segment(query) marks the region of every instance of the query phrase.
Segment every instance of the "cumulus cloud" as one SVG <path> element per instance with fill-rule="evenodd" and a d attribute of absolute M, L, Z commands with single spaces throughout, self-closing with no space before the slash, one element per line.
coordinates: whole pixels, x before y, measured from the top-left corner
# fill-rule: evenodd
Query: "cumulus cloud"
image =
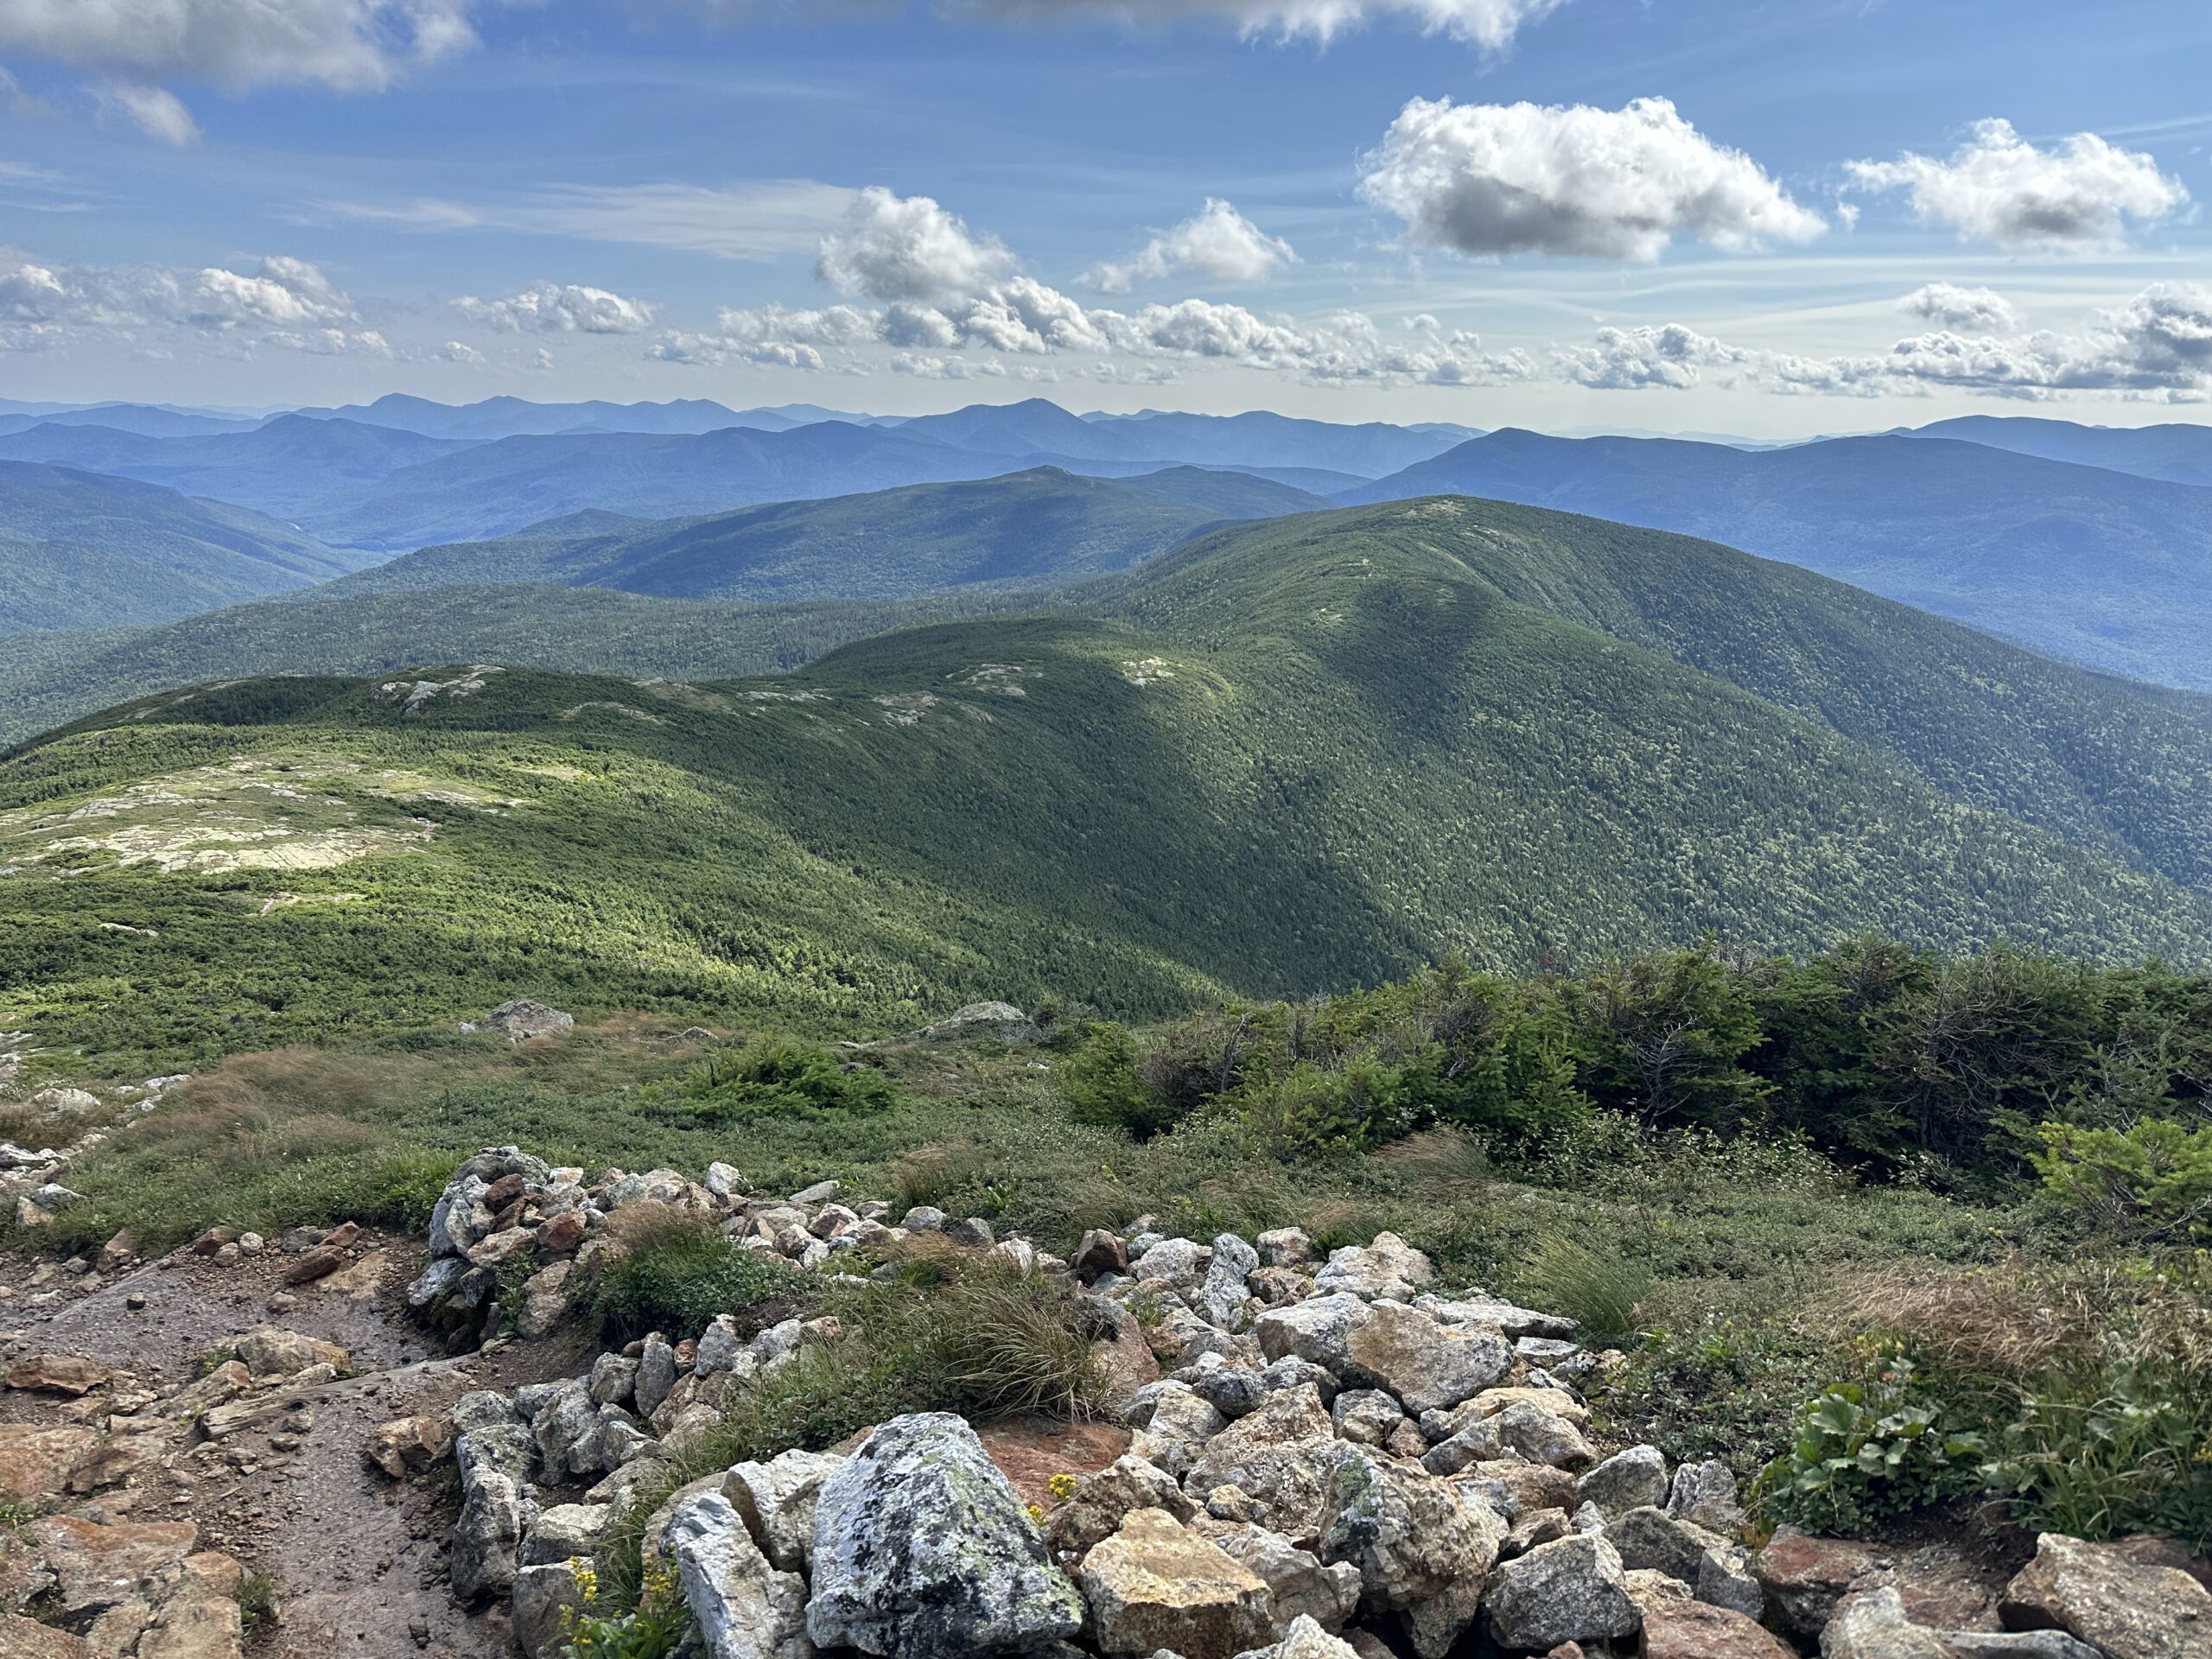
<path fill-rule="evenodd" d="M 547 334 L 572 333 L 620 334 L 639 333 L 652 326 L 656 309 L 651 304 L 594 287 L 548 283 L 537 283 L 512 297 L 492 302 L 466 296 L 453 302 L 455 308 L 469 319 L 505 332 Z"/>
<path fill-rule="evenodd" d="M 1563 378 L 1586 387 L 1607 390 L 1688 389 L 1700 385 L 1704 370 L 1738 368 L 1753 361 L 1753 353 L 1680 325 L 1628 328 L 1601 327 L 1593 346 L 1554 350 L 1554 368 Z"/>
<path fill-rule="evenodd" d="M 1474 334 L 1443 329 L 1428 317 L 1391 334 L 1359 313 L 1344 313 L 1311 324 L 1262 316 L 1243 307 L 1192 298 L 1128 311 L 1091 307 L 1027 275 L 1001 244 L 976 236 L 935 200 L 873 188 L 862 193 L 843 226 L 825 240 L 817 266 L 822 279 L 849 295 L 882 302 L 796 311 L 776 306 L 726 310 L 714 334 L 666 334 L 648 354 L 658 360 L 687 363 L 749 362 L 813 370 L 859 368 L 851 348 L 874 344 L 907 354 L 906 372 L 957 373 L 954 362 L 982 363 L 995 359 L 1071 355 L 1156 363 L 1202 362 L 1293 373 L 1314 381 L 1492 385 L 1533 378 L 1535 365 L 1522 353 L 1486 353 Z"/>
<path fill-rule="evenodd" d="M 1011 253 L 997 242 L 972 237 L 963 222 L 929 197 L 900 198 L 883 187 L 870 187 L 853 202 L 842 226 L 822 242 L 817 265 L 817 276 L 843 293 L 880 301 L 934 305 L 969 296 L 1012 275 L 1016 264 Z"/>
<path fill-rule="evenodd" d="M 11 350 L 62 345 L 90 333 L 105 332 L 135 338 L 142 332 L 171 329 L 321 353 L 346 350 L 389 356 L 391 348 L 379 334 L 363 327 L 353 302 L 312 263 L 272 255 L 248 273 L 213 266 L 192 273 L 153 267 L 116 268 L 50 265 L 23 258 L 0 258 L 0 330 Z"/>
<path fill-rule="evenodd" d="M 1798 205 L 1747 155 L 1708 140 L 1663 99 L 1637 99 L 1618 111 L 1584 106 L 1467 105 L 1416 98 L 1407 105 L 1365 165 L 1359 188 L 1364 199 L 1404 219 L 1412 243 L 1479 256 L 1523 254 L 1653 260 L 1680 234 L 1730 251 L 1812 239 L 1827 228 L 1821 216 Z"/>
<path fill-rule="evenodd" d="M 1985 287 L 1970 288 L 1943 283 L 1929 283 L 1898 300 L 1899 310 L 1946 330 L 1964 334 L 2011 333 L 2018 327 L 2018 317 L 2012 305 L 1995 291 Z"/>
<path fill-rule="evenodd" d="M 471 346 L 459 340 L 448 340 L 440 349 L 437 354 L 442 360 L 464 365 L 474 366 L 484 365 L 486 359 L 482 353 Z"/>
<path fill-rule="evenodd" d="M 1725 365 L 1743 383 L 1781 392 L 1848 397 L 1915 396 L 1948 391 L 2036 400 L 2085 393 L 2172 403 L 2212 401 L 2212 288 L 2190 283 L 2158 283 L 2118 306 L 2096 311 L 2079 332 L 1969 334 L 1942 327 L 1899 340 L 1887 353 L 1823 357 L 1735 347 L 1681 327 L 1601 331 L 1596 346 L 1554 351 L 1554 372 L 1584 385 L 1612 389 L 1679 388 L 1697 385 L 1699 369 Z"/>
<path fill-rule="evenodd" d="M 1218 18 L 1249 35 L 1329 40 L 1342 32 L 1372 21 L 1399 20 L 1496 50 L 1507 47 L 1519 29 L 1556 11 L 1566 0 L 951 0 L 945 10 L 1004 18 L 1057 22 L 1083 16 L 1135 22 L 1173 23 L 1200 16 Z"/>
<path fill-rule="evenodd" d="M 1848 165 L 1855 186 L 1873 194 L 1904 189 L 1915 216 L 1924 223 L 1955 228 L 1965 240 L 1983 240 L 2010 250 L 2081 250 L 2124 244 L 2128 223 L 2157 223 L 2185 207 L 2190 196 L 2180 181 L 2162 172 L 2152 156 L 2119 148 L 2094 133 L 2076 134 L 2046 149 L 2027 142 L 2003 118 L 1980 120 L 1947 162 L 1909 152 L 1892 162 L 1858 161 Z"/>
<path fill-rule="evenodd" d="M 345 91 L 380 91 L 411 64 L 435 61 L 476 43 L 470 19 L 475 0 L 21 0 L 0 7 L 0 50 L 30 54 L 143 86 L 175 79 L 241 89 L 265 84 L 318 83 Z"/>
<path fill-rule="evenodd" d="M 1229 283 L 1248 286 L 1266 283 L 1284 265 L 1296 262 L 1297 255 L 1287 242 L 1264 233 L 1228 201 L 1210 197 L 1198 213 L 1155 237 L 1127 262 L 1103 265 L 1091 274 L 1093 284 L 1106 293 L 1128 292 L 1140 282 L 1158 281 L 1185 270 Z"/>

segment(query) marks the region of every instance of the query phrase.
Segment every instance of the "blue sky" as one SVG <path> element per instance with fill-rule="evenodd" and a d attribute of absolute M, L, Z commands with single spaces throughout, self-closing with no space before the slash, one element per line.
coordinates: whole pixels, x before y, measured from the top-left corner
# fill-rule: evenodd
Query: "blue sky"
<path fill-rule="evenodd" d="M 2212 384 L 2211 7 L 2173 0 L 982 0 L 810 6 L 628 0 L 0 0 L 0 394 L 257 405 L 348 401 L 398 389 L 440 397 L 699 397 L 906 412 L 1043 394 L 1077 409 L 1268 407 L 1329 417 L 1791 434 L 1877 427 L 1980 410 L 2121 423 L 2198 418 Z"/>

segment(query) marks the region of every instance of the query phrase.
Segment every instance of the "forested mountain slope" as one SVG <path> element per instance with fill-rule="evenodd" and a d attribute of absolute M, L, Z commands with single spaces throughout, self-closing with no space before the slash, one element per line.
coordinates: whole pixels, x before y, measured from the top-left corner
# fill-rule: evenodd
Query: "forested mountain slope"
<path fill-rule="evenodd" d="M 1218 521 L 1300 512 L 1323 504 L 1303 492 L 1241 475 L 1181 469 L 1148 478 L 1108 481 L 1042 468 L 984 480 L 925 485 L 815 501 L 788 502 L 697 519 L 643 523 L 597 514 L 535 527 L 516 537 L 425 549 L 353 576 L 337 591 L 378 592 L 479 582 L 525 582 L 609 588 L 667 597 L 740 599 L 760 601 L 897 598 L 952 587 L 997 583 L 1047 586 L 1120 569 L 1153 556 Z"/>
<path fill-rule="evenodd" d="M 1492 434 L 1343 497 L 1360 503 L 1451 492 L 1543 505 L 1710 537 L 1767 557 L 1783 559 L 2090 665 L 2177 685 L 2212 690 L 2212 670 L 2201 645 L 2212 632 L 2212 491 L 1938 438 L 1898 436 L 1838 439 L 1761 453 L 1673 440 L 1554 438 L 1510 429 Z"/>
<path fill-rule="evenodd" d="M 1558 565 L 1548 610 L 1506 596 L 1548 563 L 1527 522 L 1465 502 L 1427 502 L 1339 517 L 1332 533 L 1296 538 L 1274 524 L 1221 536 L 1118 581 L 1094 617 L 978 619 L 887 634 L 781 678 L 681 685 L 460 669 L 373 680 L 260 681 L 127 707 L 39 742 L 0 765 L 1 1022 L 174 1021 L 199 1044 L 258 1042 L 371 1000 L 390 1018 L 519 989 L 594 1003 L 766 1011 L 806 1022 L 895 1028 L 947 996 L 1071 995 L 1121 1013 L 1173 1008 L 1205 986 L 1263 994 L 1373 980 L 1456 948 L 1480 962 L 1529 964 L 1718 931 L 1755 945 L 1797 949 L 1873 927 L 1943 947 L 2008 937 L 2107 957 L 2154 951 L 2195 962 L 2212 952 L 2212 896 L 1941 791 L 1904 763 L 1661 652 L 1552 613 L 1612 604 L 1604 560 Z M 1547 535 L 1572 536 L 1575 521 L 1529 514 Z"/>
<path fill-rule="evenodd" d="M 244 508 L 185 496 L 172 489 L 62 467 L 0 460 L 0 636 L 30 630 L 148 624 L 333 578 L 359 563 L 293 528 Z"/>

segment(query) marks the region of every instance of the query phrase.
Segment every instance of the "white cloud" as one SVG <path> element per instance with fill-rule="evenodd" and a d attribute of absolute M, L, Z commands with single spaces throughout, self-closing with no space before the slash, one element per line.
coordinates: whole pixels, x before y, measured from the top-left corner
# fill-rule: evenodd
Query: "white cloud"
<path fill-rule="evenodd" d="M 0 50 L 28 53 L 138 84 L 179 79 L 243 89 L 264 84 L 318 83 L 345 91 L 381 91 L 410 64 L 435 61 L 476 43 L 469 19 L 474 0 L 11 0 L 0 7 Z"/>
<path fill-rule="evenodd" d="M 123 116 L 155 140 L 176 147 L 188 147 L 199 142 L 201 133 L 188 110 L 175 96 L 161 87 L 122 84 L 102 88 L 99 95 L 101 108 Z"/>
<path fill-rule="evenodd" d="M 1607 390 L 1688 389 L 1700 384 L 1704 370 L 1738 368 L 1751 362 L 1754 354 L 1681 325 L 1629 328 L 1601 327 L 1593 346 L 1555 349 L 1554 368 L 1564 378 L 1586 387 Z"/>
<path fill-rule="evenodd" d="M 1993 118 L 1979 121 L 1947 162 L 1907 151 L 1894 162 L 1854 161 L 1848 169 L 1857 187 L 1874 193 L 1905 189 L 1915 216 L 1925 223 L 1954 227 L 1963 239 L 1984 240 L 2012 251 L 2107 248 L 2124 243 L 2128 222 L 2155 223 L 2181 210 L 2190 200 L 2181 181 L 2164 174 L 2150 155 L 2122 149 L 2094 133 L 2079 133 L 2047 149 L 2022 139 L 2007 120 Z"/>
<path fill-rule="evenodd" d="M 1818 215 L 1798 205 L 1748 156 L 1707 139 L 1664 99 L 1637 99 L 1617 112 L 1587 106 L 1466 105 L 1416 99 L 1408 104 L 1366 164 L 1359 188 L 1363 198 L 1404 219 L 1412 243 L 1479 256 L 1523 254 L 1655 260 L 1678 234 L 1732 251 L 1817 238 L 1827 226 Z"/>
<path fill-rule="evenodd" d="M 969 0 L 963 4 L 956 0 L 944 9 L 1015 19 L 1058 22 L 1081 16 L 1135 22 L 1175 23 L 1198 17 L 1218 17 L 1248 34 L 1326 40 L 1372 20 L 1401 19 L 1430 32 L 1444 33 L 1495 51 L 1507 46 L 1519 29 L 1556 11 L 1566 0 Z"/>
<path fill-rule="evenodd" d="M 442 360 L 469 366 L 482 365 L 486 360 L 481 353 L 464 342 L 448 340 L 440 349 L 437 354 Z"/>
<path fill-rule="evenodd" d="M 354 302 L 312 264 L 284 256 L 264 257 L 250 274 L 213 266 L 195 272 L 150 268 L 60 267 L 16 257 L 0 259 L 0 322 L 12 349 L 60 345 L 90 333 L 118 334 L 135 340 L 142 330 L 179 330 L 290 349 L 321 351 L 344 349 L 386 353 L 391 348 L 374 331 L 362 329 Z"/>
<path fill-rule="evenodd" d="M 1945 329 L 1967 334 L 2010 333 L 2018 327 L 2018 317 L 2012 305 L 1995 291 L 1985 287 L 1968 288 L 1944 283 L 1929 283 L 1898 300 L 1897 308 L 1908 315 Z"/>
<path fill-rule="evenodd" d="M 1103 292 L 1125 293 L 1140 282 L 1156 281 L 1185 270 L 1225 283 L 1250 287 L 1270 280 L 1282 266 L 1296 262 L 1297 255 L 1287 241 L 1266 234 L 1226 200 L 1209 197 L 1200 213 L 1154 237 L 1128 262 L 1101 265 L 1090 279 Z"/>
<path fill-rule="evenodd" d="M 1554 372 L 1581 385 L 1617 389 L 1682 387 L 1696 384 L 1698 367 L 1731 366 L 1744 383 L 1782 392 L 1854 397 L 1916 396 L 1945 391 L 2038 400 L 2069 394 L 2097 394 L 2168 403 L 2212 401 L 2212 288 L 2190 283 L 2158 283 L 2121 305 L 2095 312 L 2082 331 L 1967 334 L 1947 327 L 1906 338 L 1883 353 L 1822 357 L 1734 347 L 1682 327 L 1602 331 L 1596 346 L 1554 350 Z"/>
<path fill-rule="evenodd" d="M 617 334 L 639 333 L 652 325 L 656 308 L 645 302 L 632 299 L 594 287 L 540 283 L 510 298 L 491 302 L 467 296 L 454 301 L 454 308 L 469 319 L 505 332 Z"/>
<path fill-rule="evenodd" d="M 961 358 L 950 358 L 911 352 L 899 352 L 889 360 L 893 372 L 913 378 L 958 381 L 978 377 L 1003 378 L 1009 372 L 1004 364 L 990 361 L 977 362 Z"/>
<path fill-rule="evenodd" d="M 996 241 L 973 238 L 963 221 L 928 197 L 901 198 L 882 187 L 869 187 L 852 203 L 843 224 L 820 245 L 817 276 L 843 293 L 880 301 L 936 306 L 977 295 L 1013 274 L 1015 264 L 1013 255 Z"/>
<path fill-rule="evenodd" d="M 874 188 L 860 194 L 845 224 L 824 241 L 817 275 L 844 293 L 884 302 L 878 308 L 846 304 L 798 312 L 777 306 L 726 310 L 714 335 L 669 334 L 648 353 L 656 360 L 692 364 L 742 361 L 813 370 L 858 370 L 855 348 L 874 344 L 906 354 L 904 372 L 953 372 L 956 351 L 1037 359 L 1065 354 L 1156 362 L 1198 361 L 1293 373 L 1319 383 L 1358 380 L 1454 385 L 1497 384 L 1533 378 L 1535 366 L 1524 354 L 1485 354 L 1475 335 L 1443 329 L 1427 317 L 1392 336 L 1357 312 L 1306 325 L 1197 298 L 1146 305 L 1134 312 L 1095 308 L 1018 270 L 1014 257 L 999 243 L 977 238 L 936 201 Z"/>

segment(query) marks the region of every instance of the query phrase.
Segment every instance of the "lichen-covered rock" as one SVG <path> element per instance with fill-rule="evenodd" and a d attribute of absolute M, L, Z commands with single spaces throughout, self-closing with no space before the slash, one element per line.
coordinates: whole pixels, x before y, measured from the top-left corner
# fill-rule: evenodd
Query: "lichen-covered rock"
<path fill-rule="evenodd" d="M 516 1483 L 503 1473 L 487 1467 L 478 1471 L 468 1480 L 461 1509 L 454 1528 L 449 1554 L 449 1576 L 454 1597 L 465 1603 L 509 1589 L 518 1569 L 518 1552 L 522 1526 L 521 1500 Z"/>
<path fill-rule="evenodd" d="M 647 1337 L 643 1344 L 632 1386 L 632 1402 L 639 1415 L 649 1418 L 665 1402 L 677 1380 L 677 1372 L 673 1345 L 657 1332 Z"/>
<path fill-rule="evenodd" d="M 1727 1538 L 1734 1538 L 1744 1528 L 1747 1517 L 1739 1502 L 1737 1478 L 1726 1465 L 1715 1459 L 1682 1465 L 1676 1470 L 1665 1505 L 1668 1514 Z"/>
<path fill-rule="evenodd" d="M 1408 1300 L 1434 1278 L 1433 1263 L 1424 1253 L 1406 1244 L 1396 1234 L 1380 1232 L 1368 1247 L 1349 1246 L 1335 1250 L 1315 1277 L 1318 1288 L 1324 1293 L 1345 1292 L 1364 1300 L 1386 1299 Z"/>
<path fill-rule="evenodd" d="M 1561 1643 L 1603 1642 L 1636 1631 L 1641 1614 L 1630 1595 L 1619 1555 L 1601 1535 L 1580 1535 L 1540 1546 L 1502 1567 L 1483 1608 L 1488 1634 L 1501 1647 L 1517 1651 L 1541 1653 Z"/>
<path fill-rule="evenodd" d="M 584 1606 L 581 1585 L 563 1558 L 560 1562 L 524 1566 L 512 1582 L 512 1618 L 516 1640 L 526 1659 L 556 1659 L 567 1645 L 572 1619 Z"/>
<path fill-rule="evenodd" d="M 1215 1546 L 1248 1568 L 1268 1586 L 1272 1621 L 1277 1636 L 1287 1634 L 1289 1626 L 1301 1618 L 1310 1618 L 1332 1632 L 1342 1627 L 1357 1609 L 1362 1586 L 1358 1567 L 1349 1562 L 1324 1565 L 1318 1556 L 1263 1527 L 1247 1523 L 1212 1537 Z"/>
<path fill-rule="evenodd" d="M 1335 1376 L 1342 1373 L 1353 1322 L 1365 1312 L 1364 1304 L 1354 1294 L 1340 1292 L 1263 1313 L 1255 1322 L 1253 1332 L 1264 1356 L 1273 1363 L 1291 1357 L 1320 1367 Z"/>
<path fill-rule="evenodd" d="M 1330 1410 L 1338 1439 L 1365 1446 L 1382 1446 L 1406 1418 L 1396 1400 L 1389 1393 L 1380 1389 L 1358 1389 L 1339 1393 Z"/>
<path fill-rule="evenodd" d="M 729 1503 L 716 1491 L 695 1494 L 675 1510 L 663 1535 L 708 1659 L 812 1659 L 814 1646 L 808 1635 L 805 1583 L 798 1574 L 772 1569 Z"/>
<path fill-rule="evenodd" d="M 1117 1531 L 1087 1552 L 1078 1577 L 1093 1619 L 1097 1645 L 1108 1654 L 1150 1654 L 1167 1646 L 1189 1659 L 1229 1659 L 1268 1632 L 1270 1592 L 1263 1580 L 1161 1509 L 1131 1510 Z"/>
<path fill-rule="evenodd" d="M 1204 1277 L 1211 1258 L 1211 1250 L 1186 1238 L 1169 1238 L 1152 1246 L 1135 1262 L 1135 1274 L 1141 1281 L 1160 1281 L 1184 1296 L 1194 1294 Z"/>
<path fill-rule="evenodd" d="M 612 1505 L 592 1503 L 568 1503 L 544 1510 L 531 1525 L 522 1547 L 521 1560 L 525 1567 L 550 1565 L 594 1556 L 614 1511 Z"/>
<path fill-rule="evenodd" d="M 1610 1521 L 1630 1510 L 1664 1504 L 1669 1490 L 1664 1457 L 1656 1447 L 1641 1444 L 1602 1460 L 1581 1477 L 1577 1488 L 1578 1503 L 1592 1503 Z"/>
<path fill-rule="evenodd" d="M 1459 1581 L 1480 1579 L 1494 1564 L 1508 1527 L 1480 1498 L 1466 1497 L 1440 1479 L 1344 1446 L 1332 1460 L 1319 1533 L 1319 1554 L 1327 1563 L 1348 1562 L 1359 1569 L 1363 1587 L 1362 1607 L 1372 1614 L 1401 1611 L 1441 1594 Z"/>
<path fill-rule="evenodd" d="M 1036 1646 L 1075 1634 L 1084 1618 L 1081 1593 L 1049 1560 L 1043 1541 L 1015 1493 L 964 1421 L 947 1414 L 916 1414 L 884 1423 L 823 1485 L 817 1503 L 813 1547 L 814 1593 L 808 1611 L 808 1631 L 820 1647 L 849 1646 L 882 1659 L 957 1659 Z"/>
<path fill-rule="evenodd" d="M 1313 1535 L 1320 1518 L 1328 1448 L 1337 1445 L 1328 1412 L 1316 1390 L 1309 1388 L 1271 1393 L 1259 1408 L 1219 1433 L 1204 1446 L 1184 1476 L 1185 1490 L 1201 1503 L 1217 1487 L 1236 1485 L 1251 1497 L 1252 1519 L 1293 1539 Z"/>
<path fill-rule="evenodd" d="M 1530 1402 L 1516 1402 L 1492 1416 L 1475 1419 L 1449 1439 L 1431 1448 L 1422 1461 L 1432 1472 L 1452 1475 L 1472 1464 L 1513 1455 L 1534 1463 L 1565 1469 L 1586 1468 L 1594 1459 L 1594 1450 L 1574 1424 Z"/>
<path fill-rule="evenodd" d="M 1211 1261 L 1192 1300 L 1192 1311 L 1220 1330 L 1233 1331 L 1242 1328 L 1250 1297 L 1245 1277 L 1260 1265 L 1258 1255 L 1251 1245 L 1236 1234 L 1223 1234 L 1213 1239 Z"/>
<path fill-rule="evenodd" d="M 2092 1544 L 2062 1534 L 2039 1535 L 2036 1556 L 2007 1586 L 1999 1610 L 2009 1629 L 2056 1629 L 2092 1645 L 2109 1659 L 2198 1659 L 2212 1651 L 2212 1594 L 2186 1572 L 2133 1555 L 2125 1546 Z"/>
<path fill-rule="evenodd" d="M 1049 1516 L 1045 1528 L 1046 1541 L 1056 1556 L 1080 1558 L 1120 1528 L 1124 1518 L 1134 1510 L 1149 1509 L 1166 1510 L 1179 1522 L 1189 1522 L 1198 1510 L 1170 1474 L 1133 1452 L 1078 1481 L 1074 1491 Z"/>
<path fill-rule="evenodd" d="M 1705 1556 L 1723 1541 L 1714 1535 L 1671 1516 L 1655 1506 L 1636 1506 L 1610 1520 L 1605 1535 L 1619 1554 L 1626 1570 L 1650 1568 L 1695 1586 Z"/>
<path fill-rule="evenodd" d="M 810 1555 L 816 1509 L 822 1484 L 846 1461 L 842 1455 L 791 1450 L 766 1463 L 747 1461 L 729 1468 L 720 1489 L 768 1560 L 780 1571 L 804 1572 Z"/>
<path fill-rule="evenodd" d="M 1132 1443 L 1133 1452 L 1180 1478 L 1204 1452 L 1208 1442 L 1229 1426 L 1227 1418 L 1186 1384 L 1164 1382 L 1152 1401 L 1150 1414 Z"/>
<path fill-rule="evenodd" d="M 1394 1394 L 1409 1414 L 1453 1408 L 1499 1382 L 1513 1364 L 1512 1352 L 1503 1338 L 1485 1333 L 1465 1333 L 1438 1324 L 1404 1304 L 1378 1300 L 1349 1322 L 1340 1375 L 1348 1382 L 1362 1382 Z"/>

